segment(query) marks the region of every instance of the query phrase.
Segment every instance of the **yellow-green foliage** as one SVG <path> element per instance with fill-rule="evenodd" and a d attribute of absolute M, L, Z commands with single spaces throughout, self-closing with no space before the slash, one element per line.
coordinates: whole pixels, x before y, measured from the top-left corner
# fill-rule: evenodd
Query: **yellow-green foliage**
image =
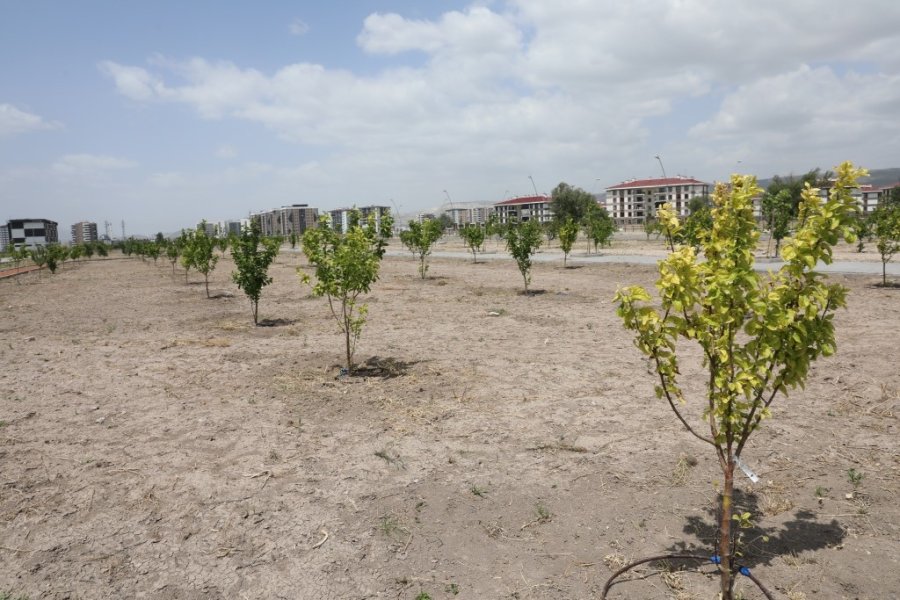
<path fill-rule="evenodd" d="M 845 288 L 829 284 L 814 269 L 818 262 L 831 263 L 833 245 L 842 237 L 852 242 L 855 205 L 850 192 L 865 171 L 845 162 L 837 170 L 838 179 L 825 201 L 808 184 L 803 193 L 801 225 L 793 239 L 786 244 L 782 254 L 786 264 L 772 276 L 759 274 L 753 268 L 758 233 L 753 215 L 752 198 L 761 192 L 753 176 L 733 176 L 730 185 L 718 184 L 714 194 L 713 229 L 702 245 L 705 261 L 701 262 L 692 247 L 677 247 L 659 266 L 659 309 L 646 304 L 652 297 L 639 286 L 621 288 L 614 297 L 626 328 L 635 331 L 637 347 L 654 361 L 660 382 L 656 388 L 657 396 L 667 398 L 677 415 L 694 435 L 716 446 L 722 461 L 739 452 L 761 419 L 769 415 L 769 407 L 777 394 L 804 383 L 811 362 L 821 355 L 830 355 L 835 351 L 833 311 L 845 305 Z M 706 406 L 710 436 L 702 435 L 684 421 L 675 401 L 686 402 L 678 382 L 679 366 L 676 344 L 679 339 L 695 340 L 703 350 L 704 366 L 709 372 Z M 674 239 L 680 225 L 670 207 L 664 206 L 656 213 L 669 239 Z"/>

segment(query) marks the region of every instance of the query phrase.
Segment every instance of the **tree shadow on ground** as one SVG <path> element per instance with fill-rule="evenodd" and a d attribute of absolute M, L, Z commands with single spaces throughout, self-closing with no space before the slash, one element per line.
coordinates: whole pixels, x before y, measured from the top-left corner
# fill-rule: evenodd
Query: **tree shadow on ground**
<path fill-rule="evenodd" d="M 276 319 L 264 319 L 260 320 L 257 324 L 258 327 L 274 327 L 287 326 L 291 325 L 296 321 L 289 319 L 280 318 Z"/>
<path fill-rule="evenodd" d="M 516 293 L 521 296 L 538 296 L 546 294 L 548 290 L 540 289 L 529 289 L 528 291 L 520 290 Z"/>
<path fill-rule="evenodd" d="M 356 378 L 376 378 L 389 379 L 406 375 L 409 369 L 422 361 L 401 361 L 391 357 L 385 357 L 373 356 L 366 360 L 366 362 L 355 367 L 350 376 Z M 347 376 L 346 370 L 342 368 L 340 374 L 336 377 L 339 379 Z"/>
<path fill-rule="evenodd" d="M 761 525 L 763 519 L 759 495 L 735 489 L 734 496 L 734 514 L 750 513 L 753 527 L 739 530 L 741 542 L 738 549 L 742 555 L 735 560 L 738 564 L 750 568 L 762 565 L 770 565 L 775 558 L 839 545 L 847 534 L 834 518 L 829 523 L 817 522 L 815 514 L 807 510 L 797 510 L 794 514 L 794 519 L 780 525 L 765 527 Z M 718 530 L 718 503 L 705 509 L 707 517 L 689 516 L 682 532 L 697 538 L 698 542 L 678 542 L 669 548 L 672 553 L 685 554 L 710 555 L 717 554 L 716 545 Z M 737 527 L 737 522 L 733 522 L 733 527 Z"/>

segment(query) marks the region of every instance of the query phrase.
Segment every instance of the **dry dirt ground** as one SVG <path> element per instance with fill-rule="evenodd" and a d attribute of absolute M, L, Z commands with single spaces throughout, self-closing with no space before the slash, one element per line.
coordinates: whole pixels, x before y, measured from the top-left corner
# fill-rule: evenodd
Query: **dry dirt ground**
<path fill-rule="evenodd" d="M 343 345 L 323 299 L 313 298 L 294 272 L 303 259 L 283 253 L 260 307 L 269 327 L 251 327 L 248 302 L 230 281 L 231 261 L 224 258 L 211 277 L 212 299 L 206 299 L 201 278 L 131 258 L 67 264 L 59 274 L 0 281 L 0 597 L 63 598 L 514 599 L 597 598 L 611 570 L 631 559 L 686 548 L 709 555 L 718 467 L 706 447 L 687 434 L 652 391 L 653 377 L 614 313 L 611 299 L 618 284 L 653 284 L 654 268 L 628 265 L 535 265 L 532 296 L 522 296 L 520 275 L 509 261 L 433 260 L 428 280 L 419 279 L 412 258 L 388 258 L 368 300 L 371 312 L 356 355 L 368 376 L 338 377 Z M 900 458 L 898 451 L 900 290 L 876 288 L 872 276 L 834 276 L 851 290 L 848 309 L 837 313 L 838 354 L 813 366 L 807 387 L 775 402 L 775 415 L 750 442 L 742 457 L 762 478 L 757 485 L 740 476 L 741 503 L 759 525 L 748 533 L 745 563 L 780 599 L 880 599 L 900 597 Z M 614 586 L 609 598 L 712 599 L 717 585 L 707 565 L 678 571 L 675 564 L 636 569 L 632 582 Z M 746 578 L 740 578 L 744 598 L 762 598 Z M 685 374 L 697 394 L 702 379 Z"/>

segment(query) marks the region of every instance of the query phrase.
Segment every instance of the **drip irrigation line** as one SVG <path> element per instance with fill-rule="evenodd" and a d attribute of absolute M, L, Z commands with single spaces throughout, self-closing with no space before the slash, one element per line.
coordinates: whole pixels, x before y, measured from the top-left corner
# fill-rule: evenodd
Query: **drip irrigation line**
<path fill-rule="evenodd" d="M 606 600 L 607 594 L 611 587 L 615 584 L 618 577 L 628 571 L 640 565 L 651 562 L 666 560 L 695 560 L 703 562 L 709 561 L 716 565 L 720 565 L 720 558 L 716 555 L 710 557 L 695 555 L 658 555 L 645 558 L 633 562 L 621 568 L 611 575 L 607 581 L 601 593 L 600 600 Z M 752 581 L 760 590 L 768 600 L 775 600 L 771 593 L 754 574 L 753 575 L 749 568 L 741 566 L 734 566 L 734 574 L 740 573 Z"/>

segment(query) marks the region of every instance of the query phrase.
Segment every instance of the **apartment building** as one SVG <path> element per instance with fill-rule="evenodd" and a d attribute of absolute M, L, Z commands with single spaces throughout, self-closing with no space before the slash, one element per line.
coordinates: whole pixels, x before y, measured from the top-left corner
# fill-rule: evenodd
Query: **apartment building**
<path fill-rule="evenodd" d="M 58 223 L 47 219 L 12 219 L 8 221 L 6 227 L 8 232 L 9 244 L 19 247 L 23 245 L 31 249 L 53 243 L 58 243 Z"/>
<path fill-rule="evenodd" d="M 551 221 L 553 216 L 550 206 L 551 198 L 545 195 L 534 195 L 514 198 L 493 204 L 493 211 L 498 217 L 499 223 L 504 224 L 511 222 L 523 222 L 535 219 L 543 224 Z"/>
<path fill-rule="evenodd" d="M 73 244 L 82 244 L 88 242 L 93 242 L 98 241 L 97 223 L 84 221 L 71 225 L 71 239 Z"/>
<path fill-rule="evenodd" d="M 278 236 L 287 237 L 292 233 L 301 234 L 310 228 L 315 227 L 318 219 L 318 209 L 310 207 L 306 204 L 295 204 L 286 206 L 252 214 L 251 218 L 256 220 L 260 223 L 261 231 L 264 236 Z"/>
<path fill-rule="evenodd" d="M 358 210 L 361 215 L 361 220 L 363 223 L 367 221 L 370 215 L 374 216 L 376 227 L 380 229 L 382 218 L 391 215 L 391 208 L 387 206 L 370 205 L 370 206 L 347 208 L 340 208 L 329 211 L 332 226 L 337 232 L 344 233 L 349 229 L 350 214 L 353 209 Z"/>
<path fill-rule="evenodd" d="M 667 202 L 673 206 L 678 216 L 685 217 L 689 214 L 688 207 L 690 199 L 696 197 L 709 198 L 710 184 L 689 177 L 677 176 L 674 177 L 625 181 L 607 188 L 605 204 L 608 213 L 618 225 L 641 224 L 648 218 L 653 218 L 659 206 Z"/>
<path fill-rule="evenodd" d="M 456 203 L 450 208 L 443 211 L 451 220 L 455 229 L 459 229 L 471 224 L 476 224 L 483 225 L 487 220 L 491 212 L 492 208 L 488 206 L 468 204 L 460 204 Z"/>

